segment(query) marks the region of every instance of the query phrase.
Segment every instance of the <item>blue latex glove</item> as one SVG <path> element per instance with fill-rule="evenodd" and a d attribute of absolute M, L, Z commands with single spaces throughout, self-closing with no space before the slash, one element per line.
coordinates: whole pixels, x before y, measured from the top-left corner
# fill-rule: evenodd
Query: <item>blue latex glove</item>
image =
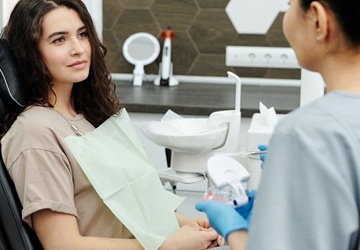
<path fill-rule="evenodd" d="M 254 202 L 256 194 L 256 190 L 249 191 L 247 190 L 245 191 L 249 199 L 248 203 L 246 205 L 239 207 L 235 208 L 236 211 L 249 223 L 250 223 L 252 212 Z"/>
<path fill-rule="evenodd" d="M 261 166 L 262 170 L 263 168 L 266 156 L 266 154 L 260 154 L 260 160 L 262 161 Z M 260 144 L 259 146 L 258 144 L 258 148 L 260 151 L 264 151 L 268 149 L 268 146 L 266 145 Z"/>
<path fill-rule="evenodd" d="M 238 230 L 245 229 L 243 230 L 248 230 L 249 224 L 234 208 L 224 203 L 212 200 L 210 201 L 204 201 L 199 203 L 195 205 L 196 209 L 206 213 L 209 220 L 210 226 L 214 228 L 219 234 L 223 236 L 226 241 L 228 235 L 232 232 Z"/>

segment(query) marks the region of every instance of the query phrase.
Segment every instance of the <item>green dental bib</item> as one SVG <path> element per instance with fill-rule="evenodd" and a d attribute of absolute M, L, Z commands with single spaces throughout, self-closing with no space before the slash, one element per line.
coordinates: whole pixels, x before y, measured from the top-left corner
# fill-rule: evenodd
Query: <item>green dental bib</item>
<path fill-rule="evenodd" d="M 80 136 L 68 136 L 65 141 L 89 180 L 99 195 L 115 215 L 133 234 L 145 249 L 158 249 L 165 239 L 176 231 L 179 227 L 174 211 L 183 202 L 184 198 L 179 197 L 164 189 L 158 176 L 156 169 L 151 165 L 141 144 L 135 132 L 131 121 L 125 109 L 123 109 L 119 115 L 114 115 L 93 131 Z"/>

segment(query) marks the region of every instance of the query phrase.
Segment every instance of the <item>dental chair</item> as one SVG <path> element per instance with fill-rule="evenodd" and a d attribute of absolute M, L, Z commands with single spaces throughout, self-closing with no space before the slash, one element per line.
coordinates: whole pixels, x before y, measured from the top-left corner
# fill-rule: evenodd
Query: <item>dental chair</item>
<path fill-rule="evenodd" d="M 9 175 L 6 169 L 0 153 L 0 250 L 34 250 L 43 249 L 35 233 L 27 224 L 22 221 L 21 214 L 22 206 L 18 197 L 14 184 Z M 20 106 L 24 106 L 26 103 L 26 94 L 21 85 L 21 77 L 17 69 L 15 61 L 6 41 L 4 39 L 0 39 L 0 121 L 2 123 L 7 113 Z"/>

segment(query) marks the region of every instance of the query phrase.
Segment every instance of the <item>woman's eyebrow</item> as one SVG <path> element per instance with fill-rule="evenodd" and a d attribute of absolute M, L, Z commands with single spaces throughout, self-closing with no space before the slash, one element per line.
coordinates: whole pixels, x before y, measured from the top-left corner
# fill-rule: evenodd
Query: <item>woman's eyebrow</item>
<path fill-rule="evenodd" d="M 58 31 L 60 32 L 55 32 L 48 36 L 47 40 L 51 39 L 53 37 L 58 35 L 62 35 L 69 34 L 69 32 L 67 31 Z"/>
<path fill-rule="evenodd" d="M 86 29 L 86 28 L 85 24 L 84 26 L 81 27 L 77 30 L 80 31 Z"/>
<path fill-rule="evenodd" d="M 62 35 L 69 34 L 69 31 L 58 31 L 60 32 L 55 32 L 49 35 L 47 39 L 51 39 L 53 37 L 58 35 Z M 84 26 L 82 26 L 77 30 L 78 32 L 86 29 L 86 28 L 85 24 Z"/>

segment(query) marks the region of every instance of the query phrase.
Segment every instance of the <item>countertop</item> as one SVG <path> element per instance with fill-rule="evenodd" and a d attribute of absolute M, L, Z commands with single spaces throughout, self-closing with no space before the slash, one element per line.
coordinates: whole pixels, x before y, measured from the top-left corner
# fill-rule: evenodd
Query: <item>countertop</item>
<path fill-rule="evenodd" d="M 128 112 L 155 113 L 164 114 L 169 109 L 181 115 L 200 115 L 209 116 L 213 111 L 235 109 L 235 94 L 236 84 L 231 84 L 181 83 L 177 86 L 170 87 L 156 86 L 152 83 L 144 81 L 142 86 L 133 86 L 131 81 L 115 81 L 117 87 L 116 92 L 121 101 L 125 106 Z M 241 113 L 242 117 L 252 117 L 253 114 L 259 112 L 259 103 L 260 101 L 269 108 L 274 107 L 277 114 L 286 114 L 299 106 L 300 100 L 300 87 L 264 86 L 243 85 L 241 88 Z"/>

